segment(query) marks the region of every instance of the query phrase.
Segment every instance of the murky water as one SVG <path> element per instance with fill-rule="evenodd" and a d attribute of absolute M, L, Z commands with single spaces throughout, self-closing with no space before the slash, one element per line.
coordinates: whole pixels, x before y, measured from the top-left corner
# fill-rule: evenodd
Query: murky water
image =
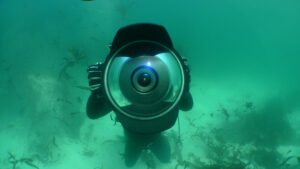
<path fill-rule="evenodd" d="M 287 169 L 300 169 L 300 59 L 300 2 L 293 0 L 282 1 L 276 0 L 229 1 L 163 0 L 142 1 L 134 0 L 114 0 L 74 1 L 0 0 L 0 110 L 0 168 L 43 168 L 47 169 L 68 168 L 78 169 L 87 168 L 98 169 L 125 168 L 123 156 L 125 141 L 121 124 L 115 122 L 113 113 L 96 120 L 87 119 L 85 110 L 86 102 L 90 92 L 84 89 L 88 86 L 86 70 L 88 65 L 104 60 L 109 51 L 107 46 L 112 40 L 118 29 L 131 23 L 154 23 L 163 25 L 168 31 L 178 52 L 188 59 L 191 72 L 191 90 L 194 100 L 194 108 L 187 112 L 180 112 L 180 143 L 178 143 L 179 130 L 178 122 L 170 129 L 163 133 L 169 139 L 172 153 L 170 163 L 162 163 L 149 151 L 144 152 L 134 168 L 193 169 L 232 168 Z"/>

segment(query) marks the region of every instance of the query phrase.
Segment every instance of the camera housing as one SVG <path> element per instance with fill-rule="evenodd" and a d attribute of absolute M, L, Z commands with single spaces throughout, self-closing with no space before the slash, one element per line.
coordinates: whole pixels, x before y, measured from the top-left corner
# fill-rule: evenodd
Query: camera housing
<path fill-rule="evenodd" d="M 180 105 L 186 93 L 188 92 L 190 79 L 189 70 L 184 60 L 173 47 L 171 40 L 166 30 L 161 25 L 147 24 L 135 24 L 123 28 L 118 31 L 111 46 L 111 50 L 104 63 L 103 88 L 106 98 L 115 112 L 119 121 L 127 130 L 138 133 L 153 133 L 163 131 L 173 126 L 177 118 Z"/>

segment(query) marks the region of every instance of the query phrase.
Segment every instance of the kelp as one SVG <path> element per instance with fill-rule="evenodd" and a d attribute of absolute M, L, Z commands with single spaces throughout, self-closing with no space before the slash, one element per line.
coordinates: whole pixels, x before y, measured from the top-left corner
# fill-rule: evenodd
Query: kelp
<path fill-rule="evenodd" d="M 10 152 L 8 152 L 9 156 L 8 161 L 9 159 L 9 162 L 13 165 L 12 168 L 12 169 L 16 169 L 17 165 L 17 164 L 24 163 L 29 166 L 34 168 L 39 169 L 39 167 L 37 165 L 33 164 L 33 159 L 31 158 L 26 158 L 28 157 L 24 158 L 18 159 Z"/>
<path fill-rule="evenodd" d="M 287 167 L 288 165 L 288 161 L 289 161 L 294 158 L 296 158 L 298 162 L 299 166 L 300 164 L 300 156 L 289 156 L 285 158 L 279 165 L 279 167 L 284 168 L 282 167 Z"/>
<path fill-rule="evenodd" d="M 179 166 L 181 166 L 185 169 L 246 169 L 244 168 L 248 165 L 247 164 L 240 162 L 236 163 L 232 163 L 214 164 L 206 164 L 202 162 L 199 162 L 197 163 L 185 160 L 183 161 L 178 161 L 177 166 L 176 164 L 175 169 L 178 169 Z"/>
<path fill-rule="evenodd" d="M 145 164 L 147 168 L 148 169 L 156 169 L 157 167 L 157 165 L 154 159 L 154 156 L 150 150 L 147 149 L 143 151 L 142 150 L 141 159 Z"/>
<path fill-rule="evenodd" d="M 61 69 L 59 73 L 59 79 L 67 79 L 67 80 L 71 78 L 71 77 L 67 71 L 70 68 L 78 64 L 84 59 L 87 57 L 86 53 L 83 51 L 79 49 L 72 47 L 74 48 L 69 49 L 68 53 L 68 57 L 64 57 L 65 62 L 63 63 L 63 67 Z"/>

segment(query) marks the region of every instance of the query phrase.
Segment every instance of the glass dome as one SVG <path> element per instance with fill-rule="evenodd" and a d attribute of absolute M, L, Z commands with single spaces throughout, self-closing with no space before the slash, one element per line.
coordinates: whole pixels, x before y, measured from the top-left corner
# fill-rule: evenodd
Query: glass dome
<path fill-rule="evenodd" d="M 117 111 L 125 115 L 135 119 L 142 119 L 144 120 L 157 118 L 171 111 L 177 104 L 183 92 L 184 75 L 182 66 L 177 56 L 173 51 L 158 43 L 150 41 L 135 41 L 137 42 L 130 43 L 124 46 L 115 52 L 108 61 L 105 71 L 104 78 L 104 87 L 109 100 Z"/>

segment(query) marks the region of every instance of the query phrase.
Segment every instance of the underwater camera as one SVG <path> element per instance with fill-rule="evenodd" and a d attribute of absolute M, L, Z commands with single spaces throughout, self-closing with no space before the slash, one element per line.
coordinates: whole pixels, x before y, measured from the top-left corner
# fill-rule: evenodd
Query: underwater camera
<path fill-rule="evenodd" d="M 127 130 L 139 133 L 151 133 L 163 131 L 173 126 L 177 118 L 181 103 L 189 89 L 190 76 L 186 60 L 182 58 L 174 48 L 168 33 L 165 28 L 159 25 L 149 24 L 134 24 L 120 29 L 117 33 L 110 47 L 110 51 L 103 65 L 103 92 L 117 116 L 117 118 Z"/>

